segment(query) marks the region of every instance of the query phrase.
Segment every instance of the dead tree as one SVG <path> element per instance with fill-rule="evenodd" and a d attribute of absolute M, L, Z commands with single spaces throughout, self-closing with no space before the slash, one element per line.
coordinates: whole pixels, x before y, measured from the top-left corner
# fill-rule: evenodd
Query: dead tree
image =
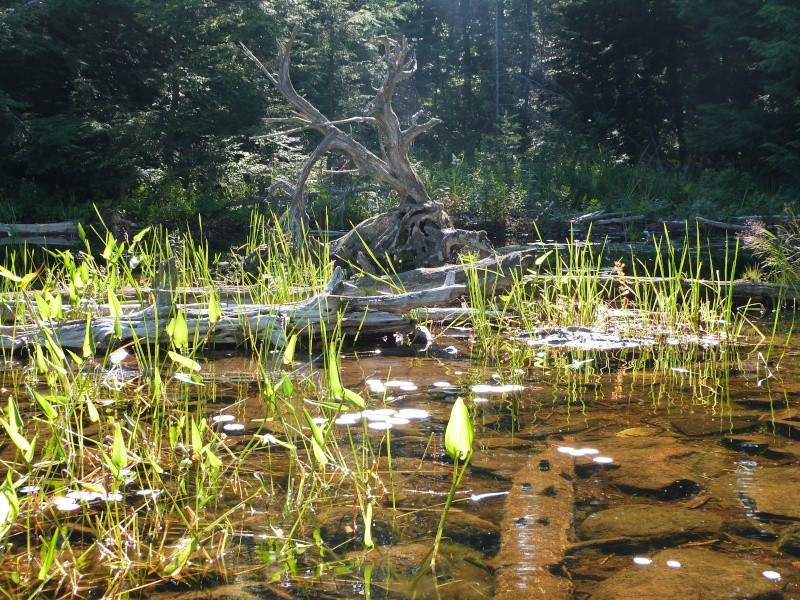
<path fill-rule="evenodd" d="M 287 120 L 295 126 L 284 133 L 292 133 L 313 129 L 322 135 L 322 140 L 305 162 L 294 184 L 281 184 L 291 197 L 287 213 L 291 232 L 295 240 L 301 243 L 307 239 L 308 221 L 306 207 L 305 186 L 315 164 L 327 153 L 342 152 L 349 157 L 358 173 L 369 177 L 397 193 L 401 201 L 397 208 L 374 216 L 357 225 L 352 231 L 332 243 L 332 253 L 341 260 L 370 270 L 374 267 L 373 258 L 390 261 L 399 271 L 424 266 L 436 266 L 453 262 L 462 251 L 485 256 L 492 251 L 485 233 L 454 229 L 450 219 L 440 206 L 431 199 L 408 156 L 411 146 L 417 137 L 442 121 L 435 118 L 422 120 L 423 110 L 416 113 L 407 127 L 403 128 L 391 104 L 397 84 L 415 74 L 417 65 L 405 38 L 398 41 L 385 36 L 378 39 L 383 47 L 386 72 L 382 85 L 366 108 L 365 115 L 331 121 L 296 91 L 290 78 L 290 55 L 298 30 L 296 26 L 288 41 L 279 45 L 278 72 L 273 74 L 242 44 L 244 51 L 268 78 L 294 110 Z M 366 122 L 377 129 L 381 157 L 373 152 L 339 126 Z"/>

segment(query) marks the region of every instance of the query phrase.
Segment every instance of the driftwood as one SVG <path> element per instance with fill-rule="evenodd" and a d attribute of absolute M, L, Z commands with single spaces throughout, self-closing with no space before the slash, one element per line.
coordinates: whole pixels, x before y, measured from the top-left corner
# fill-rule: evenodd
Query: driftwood
<path fill-rule="evenodd" d="M 416 73 L 417 64 L 405 38 L 397 40 L 384 36 L 377 40 L 383 47 L 383 58 L 386 69 L 383 81 L 362 116 L 331 120 L 297 92 L 290 77 L 290 60 L 292 48 L 300 29 L 296 26 L 289 39 L 279 45 L 277 73 L 270 71 L 242 44 L 243 51 L 258 67 L 293 109 L 291 116 L 283 120 L 290 127 L 276 135 L 286 135 L 312 129 L 323 137 L 301 168 L 294 184 L 283 182 L 274 183 L 290 197 L 287 217 L 293 240 L 299 246 L 307 243 L 308 222 L 305 187 L 317 163 L 326 155 L 336 152 L 345 154 L 353 167 L 335 172 L 358 173 L 395 192 L 401 201 L 396 209 L 367 219 L 332 244 L 332 252 L 342 263 L 356 265 L 373 273 L 378 265 L 392 264 L 399 270 L 452 263 L 461 250 L 484 256 L 492 251 L 485 233 L 454 229 L 449 216 L 431 199 L 408 154 L 416 138 L 436 126 L 441 121 L 433 117 L 423 121 L 424 111 L 419 111 L 412 116 L 404 128 L 391 104 L 397 85 Z M 355 138 L 350 128 L 363 123 L 377 130 L 380 152 L 375 153 Z"/>
<path fill-rule="evenodd" d="M 396 289 L 413 290 L 426 290 L 448 280 L 455 284 L 464 285 L 468 284 L 468 270 L 474 270 L 482 286 L 490 293 L 502 291 L 511 285 L 515 279 L 526 273 L 534 264 L 536 254 L 540 254 L 542 249 L 533 249 L 516 251 L 502 256 L 492 256 L 470 263 L 429 268 L 420 268 L 405 272 L 379 278 L 363 277 L 354 280 L 355 285 L 361 288 L 374 288 L 386 290 Z"/>

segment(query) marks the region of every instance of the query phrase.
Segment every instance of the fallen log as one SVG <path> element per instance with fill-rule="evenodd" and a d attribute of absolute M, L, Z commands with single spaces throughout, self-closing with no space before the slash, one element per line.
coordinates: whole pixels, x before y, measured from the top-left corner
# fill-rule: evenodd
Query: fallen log
<path fill-rule="evenodd" d="M 38 224 L 18 224 L 0 223 L 0 246 L 15 244 L 41 245 L 48 246 L 71 246 L 76 244 L 78 240 L 78 225 L 72 221 L 63 221 L 65 222 Z"/>
<path fill-rule="evenodd" d="M 541 249 L 533 248 L 528 250 L 517 251 L 501 256 L 496 255 L 469 263 L 417 269 L 379 278 L 371 276 L 356 278 L 353 282 L 358 288 L 388 291 L 400 289 L 408 291 L 427 290 L 437 286 L 442 286 L 445 281 L 464 286 L 468 284 L 468 270 L 474 270 L 477 274 L 482 287 L 488 291 L 490 295 L 508 288 L 534 265 L 535 255 L 541 253 Z"/>

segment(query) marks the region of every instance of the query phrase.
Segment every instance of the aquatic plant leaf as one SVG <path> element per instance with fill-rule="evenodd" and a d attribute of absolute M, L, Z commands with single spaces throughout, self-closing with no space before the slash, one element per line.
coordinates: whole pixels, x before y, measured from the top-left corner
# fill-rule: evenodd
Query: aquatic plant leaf
<path fill-rule="evenodd" d="M 151 230 L 152 226 L 148 226 L 137 233 L 133 237 L 130 243 L 131 248 L 136 244 L 142 240 L 147 233 Z"/>
<path fill-rule="evenodd" d="M 222 461 L 212 452 L 209 446 L 207 446 L 203 449 L 205 450 L 206 464 L 205 466 L 213 470 L 218 470 L 222 469 L 223 465 Z"/>
<path fill-rule="evenodd" d="M 112 450 L 111 460 L 117 471 L 120 471 L 127 467 L 128 459 L 125 442 L 122 433 L 120 422 L 114 422 L 114 432 Z"/>
<path fill-rule="evenodd" d="M 114 323 L 114 337 L 119 339 L 122 337 L 121 314 L 121 306 L 119 301 L 114 292 L 112 287 L 108 287 L 108 302 L 110 315 Z"/>
<path fill-rule="evenodd" d="M 329 391 L 330 395 L 335 398 L 342 398 L 344 390 L 339 373 L 339 361 L 336 349 L 332 344 L 328 349 L 327 356 L 327 376 Z"/>
<path fill-rule="evenodd" d="M 177 380 L 190 385 L 202 386 L 206 385 L 201 377 L 197 375 L 184 373 L 180 372 L 173 375 L 173 378 Z"/>
<path fill-rule="evenodd" d="M 325 467 L 329 462 L 329 460 L 322 447 L 314 437 L 311 441 L 313 455 L 316 461 L 321 467 Z"/>
<path fill-rule="evenodd" d="M 199 545 L 196 537 L 185 538 L 179 542 L 175 552 L 172 555 L 169 561 L 163 568 L 162 573 L 166 576 L 177 576 L 181 570 L 187 563 L 192 553 L 198 549 Z"/>
<path fill-rule="evenodd" d="M 188 327 L 183 313 L 178 311 L 166 326 L 166 331 L 175 347 L 181 349 L 188 349 L 189 339 Z"/>
<path fill-rule="evenodd" d="M 168 355 L 170 359 L 171 359 L 180 366 L 194 371 L 201 371 L 201 365 L 192 359 L 184 356 L 174 351 L 168 351 Z"/>
<path fill-rule="evenodd" d="M 367 505 L 364 517 L 364 545 L 366 548 L 370 548 L 374 547 L 374 543 L 372 537 L 373 504 L 370 501 Z"/>
<path fill-rule="evenodd" d="M 58 413 L 47 398 L 31 388 L 28 389 L 41 409 L 48 421 L 54 420 L 58 415 Z"/>
<path fill-rule="evenodd" d="M 292 334 L 289 338 L 283 352 L 282 361 L 284 365 L 289 365 L 293 364 L 295 351 L 298 338 L 298 334 Z"/>
<path fill-rule="evenodd" d="M 222 313 L 220 301 L 217 293 L 213 290 L 211 290 L 208 300 L 208 316 L 210 324 L 216 323 L 221 320 Z"/>
<path fill-rule="evenodd" d="M 198 422 L 192 419 L 191 426 L 191 435 L 192 449 L 194 453 L 199 455 L 202 452 L 203 448 L 201 430 Z"/>
<path fill-rule="evenodd" d="M 0 276 L 8 279 L 16 283 L 20 283 L 23 279 L 11 271 L 1 265 L 0 266 Z"/>
<path fill-rule="evenodd" d="M 87 409 L 89 415 L 90 421 L 94 423 L 98 422 L 100 417 L 99 412 L 96 406 L 89 396 L 87 394 L 85 397 Z"/>
<path fill-rule="evenodd" d="M 294 390 L 291 380 L 288 375 L 284 374 L 280 382 L 281 392 L 285 398 L 291 398 L 293 394 Z"/>
<path fill-rule="evenodd" d="M 41 292 L 37 292 L 33 295 L 39 311 L 39 315 L 42 320 L 46 321 L 50 320 L 51 316 L 50 304 Z"/>
<path fill-rule="evenodd" d="M 362 397 L 357 393 L 351 390 L 347 389 L 343 389 L 343 392 L 342 396 L 345 401 L 357 408 L 363 409 L 366 407 L 366 403 L 363 397 Z"/>
<path fill-rule="evenodd" d="M 303 412 L 304 416 L 311 430 L 313 438 L 317 442 L 320 447 L 324 447 L 325 443 L 324 436 L 321 431 L 317 425 L 314 421 L 309 412 L 304 407 Z"/>
<path fill-rule="evenodd" d="M 464 460 L 471 454 L 474 434 L 474 431 L 469 412 L 462 398 L 458 396 L 451 410 L 451 414 L 445 432 L 445 448 L 450 458 Z"/>
<path fill-rule="evenodd" d="M 45 581 L 50 570 L 55 560 L 60 544 L 59 542 L 63 539 L 61 528 L 57 528 L 53 533 L 48 542 L 43 547 L 41 553 L 41 567 L 36 577 L 41 581 Z"/>
<path fill-rule="evenodd" d="M 548 250 L 548 251 L 536 258 L 534 262 L 534 265 L 538 267 L 542 265 L 552 253 L 554 251 L 552 250 Z"/>
<path fill-rule="evenodd" d="M 94 355 L 95 351 L 94 339 L 93 339 L 91 323 L 92 323 L 91 315 L 87 313 L 86 319 L 86 323 L 82 348 L 82 357 L 87 358 Z"/>
<path fill-rule="evenodd" d="M 11 475 L 9 470 L 6 480 L 0 488 L 0 540 L 3 540 L 17 519 L 19 512 L 19 500 L 16 492 L 16 488 L 11 480 Z"/>

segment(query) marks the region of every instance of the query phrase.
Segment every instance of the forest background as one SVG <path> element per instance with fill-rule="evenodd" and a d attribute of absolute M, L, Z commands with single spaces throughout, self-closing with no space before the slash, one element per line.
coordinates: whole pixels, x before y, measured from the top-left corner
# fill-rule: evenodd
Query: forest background
<path fill-rule="evenodd" d="M 378 35 L 407 36 L 415 50 L 419 71 L 399 88 L 394 107 L 405 124 L 420 107 L 444 122 L 416 141 L 412 155 L 431 194 L 464 223 L 499 231 L 506 227 L 531 230 L 530 222 L 603 208 L 660 218 L 770 216 L 797 206 L 800 187 L 800 6 L 793 0 L 175 0 L 0 0 L 0 222 L 15 223 L 90 217 L 95 208 L 120 208 L 135 222 L 175 225 L 202 219 L 223 234 L 235 232 L 247 219 L 231 206 L 262 198 L 278 178 L 290 179 L 319 140 L 312 131 L 282 136 L 266 120 L 288 115 L 288 107 L 238 45 L 242 41 L 267 65 L 275 65 L 276 45 L 301 21 L 303 25 L 293 53 L 293 79 L 299 91 L 332 120 L 360 115 L 381 78 Z M 311 209 L 330 228 L 344 228 L 391 205 L 397 199 L 352 174 L 332 174 L 348 167 L 343 157 L 329 156 L 310 182 Z M 281 197 L 265 200 L 276 213 L 282 209 Z"/>

